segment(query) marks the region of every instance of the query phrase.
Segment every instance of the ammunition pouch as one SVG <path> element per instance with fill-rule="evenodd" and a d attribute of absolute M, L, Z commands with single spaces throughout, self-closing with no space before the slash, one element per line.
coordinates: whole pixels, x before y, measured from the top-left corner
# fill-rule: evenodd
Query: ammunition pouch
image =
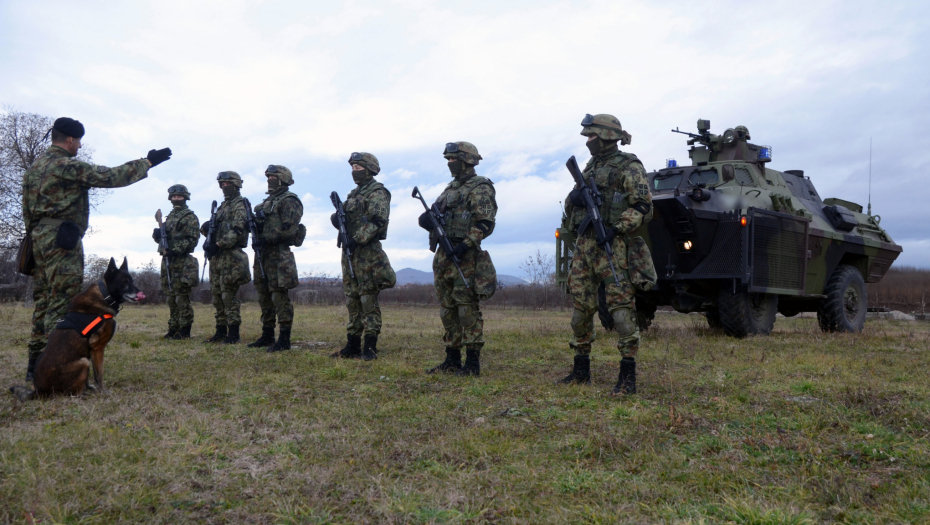
<path fill-rule="evenodd" d="M 67 250 L 73 250 L 81 240 L 83 233 L 80 227 L 74 221 L 59 221 L 58 228 L 56 235 L 56 245 L 60 248 Z M 42 219 L 41 223 L 47 219 Z M 49 220 L 54 222 L 54 219 Z M 49 225 L 49 222 L 44 223 Z"/>
<path fill-rule="evenodd" d="M 27 233 L 22 240 L 18 249 L 16 260 L 17 260 L 19 273 L 29 276 L 33 275 L 36 263 L 33 250 L 33 241 L 30 233 Z"/>

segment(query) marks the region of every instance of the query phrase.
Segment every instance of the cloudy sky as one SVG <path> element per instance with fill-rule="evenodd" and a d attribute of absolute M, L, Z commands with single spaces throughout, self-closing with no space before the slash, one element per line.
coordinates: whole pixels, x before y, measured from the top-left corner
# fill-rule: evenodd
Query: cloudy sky
<path fill-rule="evenodd" d="M 86 253 L 128 256 L 134 266 L 156 257 L 150 236 L 155 208 L 168 209 L 166 187 L 179 182 L 191 188 L 193 209 L 206 221 L 211 200 L 222 198 L 214 177 L 221 170 L 235 170 L 245 178 L 244 195 L 256 204 L 265 194 L 264 167 L 271 163 L 289 166 L 298 180 L 292 189 L 304 200 L 308 240 L 296 253 L 301 272 L 337 272 L 339 255 L 329 221 L 331 190 L 343 196 L 353 187 L 346 158 L 353 151 L 371 151 L 381 160 L 382 180 L 393 193 L 391 227 L 385 247 L 395 267 L 431 268 L 425 233 L 415 225 L 420 205 L 409 196 L 414 184 L 434 199 L 450 178 L 441 154 L 445 142 L 464 140 L 476 143 L 484 159 L 477 171 L 495 181 L 500 208 L 496 233 L 485 243 L 501 273 L 520 275 L 518 264 L 537 249 L 551 254 L 560 201 L 573 184 L 563 165 L 569 155 L 588 158 L 579 124 L 585 113 L 613 113 L 633 135 L 631 150 L 653 171 L 671 157 L 687 161 L 687 145 L 671 128 L 693 129 L 697 118 L 710 119 L 715 132 L 746 124 L 756 142 L 774 147 L 773 169 L 804 169 L 824 197 L 834 196 L 865 204 L 868 198 L 869 140 L 873 142 L 871 199 L 884 227 L 905 249 L 899 263 L 930 267 L 930 176 L 930 2 L 693 2 L 586 1 L 434 2 L 414 0 L 371 2 L 236 1 L 0 2 L 0 106 L 83 121 L 96 163 L 114 165 L 142 156 L 151 148 L 171 146 L 175 156 L 138 184 L 114 192 L 90 221 L 98 232 L 84 240 Z"/>

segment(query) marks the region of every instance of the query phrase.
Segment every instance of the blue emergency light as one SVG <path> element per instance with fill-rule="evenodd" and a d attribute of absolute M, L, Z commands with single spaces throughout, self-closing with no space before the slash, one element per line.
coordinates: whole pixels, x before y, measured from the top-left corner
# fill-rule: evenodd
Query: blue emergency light
<path fill-rule="evenodd" d="M 758 159 L 762 160 L 771 160 L 772 156 L 772 151 L 770 147 L 762 147 L 759 151 Z"/>
<path fill-rule="evenodd" d="M 666 168 L 674 168 L 678 167 L 677 162 L 675 159 L 666 159 Z"/>

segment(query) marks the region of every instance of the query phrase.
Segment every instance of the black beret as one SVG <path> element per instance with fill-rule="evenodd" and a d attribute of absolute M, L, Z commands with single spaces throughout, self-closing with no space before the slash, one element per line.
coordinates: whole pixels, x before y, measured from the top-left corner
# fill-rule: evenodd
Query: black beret
<path fill-rule="evenodd" d="M 68 136 L 80 139 L 84 136 L 85 132 L 84 127 L 79 121 L 66 117 L 60 117 L 54 122 L 53 129 L 58 132 Z"/>

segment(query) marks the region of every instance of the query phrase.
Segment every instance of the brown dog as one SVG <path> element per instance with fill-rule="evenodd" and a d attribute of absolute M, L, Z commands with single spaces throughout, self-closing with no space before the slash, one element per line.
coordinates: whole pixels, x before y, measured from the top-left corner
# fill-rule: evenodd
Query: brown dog
<path fill-rule="evenodd" d="M 137 302 L 146 296 L 134 285 L 125 257 L 121 267 L 117 268 L 115 261 L 111 258 L 103 279 L 90 286 L 71 300 L 67 315 L 61 319 L 49 336 L 46 348 L 38 359 L 33 381 L 35 389 L 31 391 L 26 387 L 14 386 L 9 390 L 21 400 L 58 394 L 79 395 L 83 394 L 88 383 L 89 369 L 93 365 L 96 388 L 103 392 L 103 361 L 104 349 L 115 333 L 117 325 L 115 318 L 123 301 Z"/>

